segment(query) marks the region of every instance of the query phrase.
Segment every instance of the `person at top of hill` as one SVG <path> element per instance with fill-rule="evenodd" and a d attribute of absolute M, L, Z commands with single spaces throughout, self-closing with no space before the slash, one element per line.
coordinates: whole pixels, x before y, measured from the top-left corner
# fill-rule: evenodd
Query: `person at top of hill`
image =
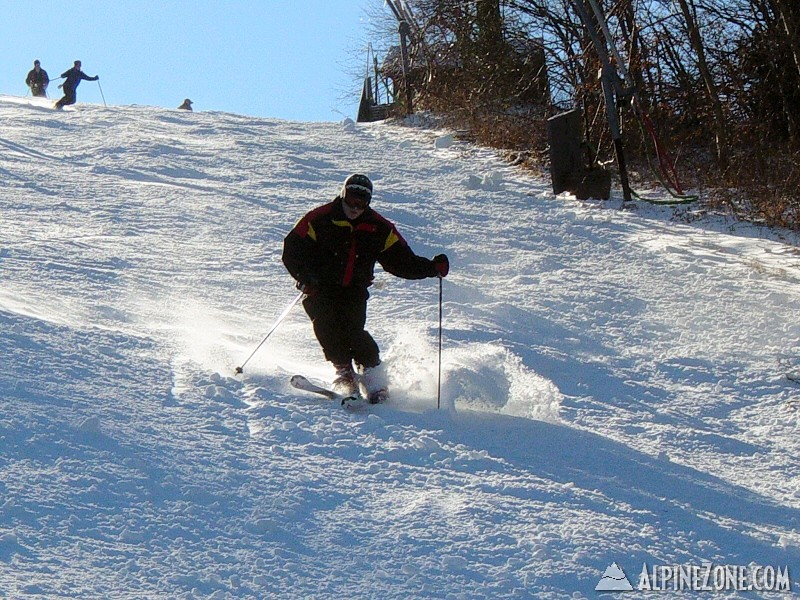
<path fill-rule="evenodd" d="M 189 99 L 188 98 L 183 101 L 183 103 L 177 108 L 183 110 L 193 111 L 192 106 L 193 102 Z"/>
<path fill-rule="evenodd" d="M 64 83 L 58 86 L 64 90 L 64 97 L 57 101 L 55 107 L 60 110 L 65 106 L 75 104 L 76 100 L 76 90 L 81 80 L 94 81 L 99 80 L 99 76 L 90 77 L 81 71 L 81 61 L 76 60 L 73 67 L 62 74 L 61 77 L 65 79 Z"/>
<path fill-rule="evenodd" d="M 417 279 L 448 276 L 449 260 L 443 253 L 429 259 L 415 255 L 393 224 L 371 207 L 373 184 L 365 174 L 352 174 L 346 179 L 338 196 L 331 202 L 315 209 L 303 216 L 285 238 L 282 258 L 285 266 L 305 295 L 303 305 L 313 324 L 313 329 L 326 358 L 335 368 L 334 390 L 344 395 L 356 393 L 360 379 L 370 402 L 380 402 L 387 397 L 387 383 L 381 364 L 378 344 L 365 329 L 368 289 L 373 280 L 376 261 L 392 275 L 407 279 Z"/>
<path fill-rule="evenodd" d="M 28 87 L 30 88 L 32 96 L 41 97 L 46 97 L 46 89 L 49 83 L 49 78 L 47 72 L 40 67 L 40 62 L 37 58 L 34 62 L 34 68 L 28 72 L 25 82 Z"/>

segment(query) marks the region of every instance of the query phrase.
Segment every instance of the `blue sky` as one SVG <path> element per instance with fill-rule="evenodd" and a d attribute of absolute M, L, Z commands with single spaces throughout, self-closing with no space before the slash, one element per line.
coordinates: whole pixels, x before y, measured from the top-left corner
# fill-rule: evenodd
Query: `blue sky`
<path fill-rule="evenodd" d="M 78 89 L 78 102 L 102 103 L 101 88 L 108 104 L 136 104 L 175 108 L 187 97 L 193 100 L 195 110 L 214 110 L 303 121 L 336 121 L 356 114 L 360 85 L 355 74 L 365 61 L 369 33 L 367 9 L 382 6 L 382 0 L 45 0 L 7 0 L 3 2 L 2 66 L 0 70 L 0 94 L 23 96 L 29 91 L 23 82 L 36 57 L 53 80 L 80 59 L 88 76 L 100 75 L 100 84 L 84 81 Z M 56 82 L 51 84 L 47 94 L 57 100 L 61 94 Z"/>

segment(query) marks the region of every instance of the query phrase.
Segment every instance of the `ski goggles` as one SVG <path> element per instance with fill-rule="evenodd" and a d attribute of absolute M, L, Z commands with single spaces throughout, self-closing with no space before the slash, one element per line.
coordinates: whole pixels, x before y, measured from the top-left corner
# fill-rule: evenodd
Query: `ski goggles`
<path fill-rule="evenodd" d="M 352 187 L 347 187 L 344 201 L 352 210 L 365 210 L 370 204 L 371 197 L 368 193 L 364 193 Z"/>

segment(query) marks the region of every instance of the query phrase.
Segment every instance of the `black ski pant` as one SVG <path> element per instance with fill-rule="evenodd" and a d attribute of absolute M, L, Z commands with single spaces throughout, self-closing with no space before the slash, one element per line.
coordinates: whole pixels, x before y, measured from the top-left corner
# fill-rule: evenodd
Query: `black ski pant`
<path fill-rule="evenodd" d="M 313 324 L 314 331 L 326 358 L 335 365 L 346 365 L 352 361 L 364 367 L 374 367 L 380 363 L 379 350 L 376 342 L 365 329 L 368 291 L 363 289 L 335 288 L 320 291 L 304 300 L 303 305 Z"/>
<path fill-rule="evenodd" d="M 64 88 L 64 97 L 57 101 L 56 106 L 61 107 L 68 105 L 76 104 L 76 90 L 72 89 Z"/>

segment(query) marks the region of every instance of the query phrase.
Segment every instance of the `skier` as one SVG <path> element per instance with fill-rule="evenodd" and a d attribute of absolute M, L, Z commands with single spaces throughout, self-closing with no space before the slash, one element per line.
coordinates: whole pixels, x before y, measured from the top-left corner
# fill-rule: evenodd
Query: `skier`
<path fill-rule="evenodd" d="M 55 108 L 60 109 L 67 105 L 75 104 L 76 100 L 76 90 L 81 80 L 94 81 L 99 80 L 99 76 L 90 77 L 81 71 L 81 61 L 76 60 L 73 67 L 61 75 L 62 78 L 67 78 L 65 82 L 58 87 L 63 89 L 65 96 L 55 103 Z"/>
<path fill-rule="evenodd" d="M 192 106 L 193 102 L 189 99 L 188 98 L 183 101 L 183 103 L 177 108 L 183 110 L 193 111 Z"/>
<path fill-rule="evenodd" d="M 359 378 L 353 366 L 359 369 L 368 400 L 374 404 L 387 398 L 387 388 L 377 343 L 365 329 L 368 288 L 373 280 L 376 261 L 392 275 L 407 279 L 448 276 L 449 262 L 446 255 L 440 253 L 431 260 L 415 254 L 392 223 L 370 207 L 373 185 L 365 174 L 352 174 L 346 179 L 339 195 L 331 202 L 315 209 L 304 215 L 285 238 L 282 258 L 287 270 L 297 282 L 297 287 L 306 293 L 303 305 L 313 324 L 314 331 L 327 360 L 333 363 L 336 373 L 333 383 L 334 390 L 344 396 L 357 393 Z"/>
<path fill-rule="evenodd" d="M 47 72 L 40 67 L 40 62 L 37 58 L 34 62 L 34 68 L 28 73 L 25 81 L 26 85 L 30 88 L 32 96 L 39 97 L 46 97 L 46 89 L 49 83 L 49 78 Z"/>

